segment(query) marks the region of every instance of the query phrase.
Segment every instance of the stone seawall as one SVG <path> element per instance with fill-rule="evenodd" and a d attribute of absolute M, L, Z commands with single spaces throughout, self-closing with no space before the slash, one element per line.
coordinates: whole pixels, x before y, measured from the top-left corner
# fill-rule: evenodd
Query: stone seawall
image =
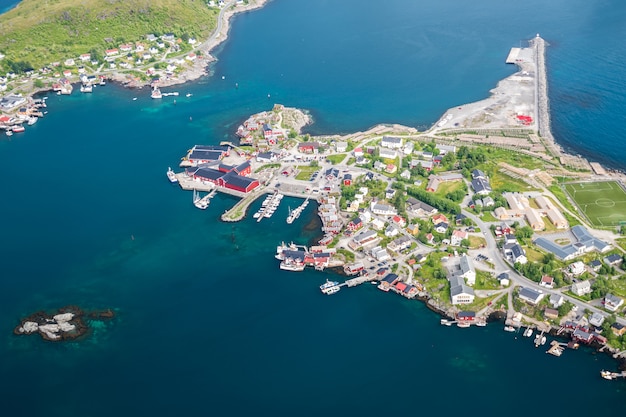
<path fill-rule="evenodd" d="M 556 143 L 551 131 L 550 113 L 548 93 L 547 72 L 545 56 L 546 41 L 537 35 L 531 42 L 535 50 L 536 76 L 536 103 L 538 131 L 541 137 L 545 139 L 545 144 L 550 152 L 555 156 L 560 156 L 563 152 L 560 146 Z"/>

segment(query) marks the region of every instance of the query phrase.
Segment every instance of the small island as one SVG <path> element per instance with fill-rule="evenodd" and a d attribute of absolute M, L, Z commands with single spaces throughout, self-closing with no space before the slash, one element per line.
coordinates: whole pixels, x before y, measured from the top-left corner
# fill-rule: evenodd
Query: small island
<path fill-rule="evenodd" d="M 101 310 L 97 310 L 86 312 L 76 306 L 66 306 L 53 313 L 49 313 L 42 311 L 36 312 L 22 319 L 19 324 L 14 330 L 14 335 L 28 335 L 38 333 L 44 340 L 53 342 L 73 340 L 77 339 L 88 333 L 89 327 L 84 318 L 105 320 L 114 318 L 115 314 L 111 309 Z"/>

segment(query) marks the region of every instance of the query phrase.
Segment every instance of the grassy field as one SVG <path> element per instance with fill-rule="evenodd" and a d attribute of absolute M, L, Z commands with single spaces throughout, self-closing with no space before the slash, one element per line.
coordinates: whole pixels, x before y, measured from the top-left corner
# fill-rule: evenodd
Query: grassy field
<path fill-rule="evenodd" d="M 521 180 L 513 178 L 499 171 L 495 171 L 490 177 L 490 182 L 493 190 L 497 192 L 509 191 L 510 192 L 522 192 L 526 191 L 535 190 L 525 182 Z"/>
<path fill-rule="evenodd" d="M 626 222 L 626 192 L 617 181 L 605 181 L 607 182 L 584 183 L 572 183 L 564 185 L 565 191 L 578 207 L 580 212 L 585 215 L 591 224 L 598 227 L 606 227 L 618 225 L 621 222 Z"/>
<path fill-rule="evenodd" d="M 440 183 L 440 184 L 435 193 L 437 195 L 441 197 L 445 197 L 446 195 L 447 194 L 458 190 L 463 188 L 464 184 L 462 181 L 445 181 L 447 182 Z"/>
<path fill-rule="evenodd" d="M 345 159 L 346 155 L 347 154 L 335 154 L 333 155 L 329 155 L 325 158 L 328 160 L 334 165 L 339 163 Z"/>
<path fill-rule="evenodd" d="M 103 55 L 105 50 L 127 42 L 144 41 L 147 34 L 163 34 L 172 31 L 178 38 L 184 35 L 201 39 L 206 38 L 215 28 L 219 9 L 208 7 L 205 0 L 111 0 L 107 1 L 91 0 L 51 0 L 47 1 L 33 0 L 22 0 L 15 8 L 0 16 L 0 49 L 6 56 L 2 63 L 9 61 L 23 61 L 38 69 L 55 61 L 63 61 L 67 58 L 76 58 L 81 54 L 94 50 Z"/>
<path fill-rule="evenodd" d="M 319 170 L 319 167 L 317 167 L 306 165 L 300 165 L 296 167 L 299 172 L 296 176 L 297 181 L 298 180 L 308 180 L 315 171 Z"/>

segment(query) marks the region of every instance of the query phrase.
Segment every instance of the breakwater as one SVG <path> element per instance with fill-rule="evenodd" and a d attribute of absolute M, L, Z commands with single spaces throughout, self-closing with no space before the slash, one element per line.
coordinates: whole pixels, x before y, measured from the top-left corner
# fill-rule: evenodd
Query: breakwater
<path fill-rule="evenodd" d="M 544 138 L 546 147 L 550 153 L 558 158 L 562 153 L 562 149 L 556 142 L 551 131 L 550 114 L 550 110 L 548 93 L 547 72 L 545 55 L 546 53 L 546 41 L 538 35 L 534 39 L 530 41 L 535 51 L 536 74 L 535 78 L 536 82 L 535 91 L 536 89 L 535 101 L 537 128 L 540 136 Z"/>

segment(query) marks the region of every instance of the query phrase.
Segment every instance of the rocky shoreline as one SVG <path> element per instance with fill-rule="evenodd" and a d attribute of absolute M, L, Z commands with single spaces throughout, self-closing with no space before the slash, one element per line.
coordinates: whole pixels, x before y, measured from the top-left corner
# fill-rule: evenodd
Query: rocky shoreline
<path fill-rule="evenodd" d="M 21 320 L 19 325 L 15 327 L 13 333 L 16 335 L 28 335 L 38 333 L 44 340 L 53 342 L 73 340 L 77 339 L 87 334 L 90 328 L 84 319 L 102 320 L 106 320 L 114 318 L 115 314 L 111 309 L 101 310 L 95 310 L 87 312 L 76 306 L 67 306 L 59 309 L 54 313 L 50 313 L 43 311 L 39 311 L 31 314 Z"/>

